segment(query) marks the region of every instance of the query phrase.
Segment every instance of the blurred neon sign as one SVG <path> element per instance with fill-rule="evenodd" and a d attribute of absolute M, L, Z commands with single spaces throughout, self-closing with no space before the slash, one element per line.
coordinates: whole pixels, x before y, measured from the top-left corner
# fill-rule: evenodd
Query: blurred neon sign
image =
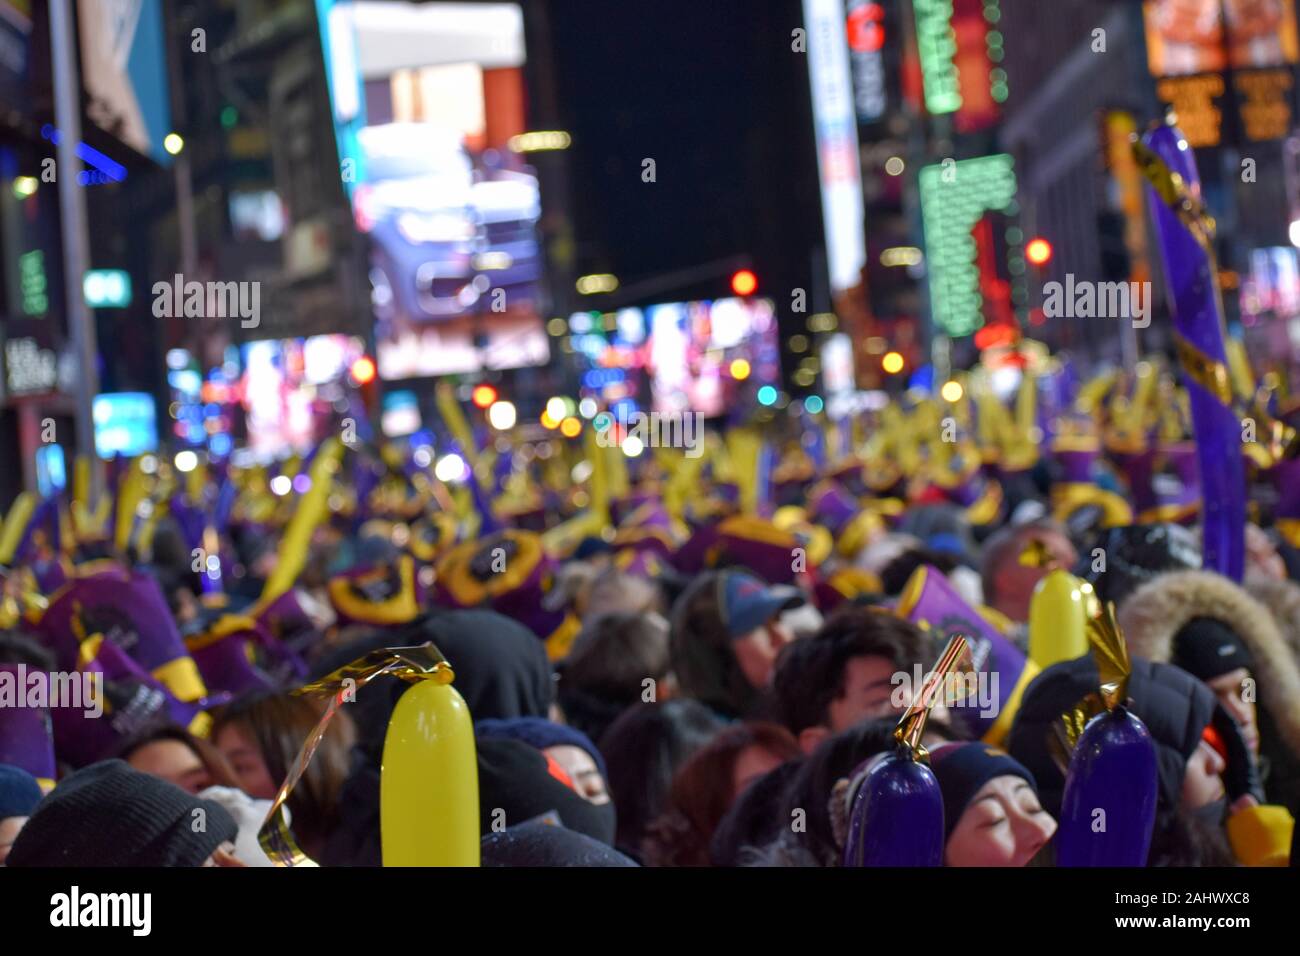
<path fill-rule="evenodd" d="M 977 258 L 978 246 L 971 232 L 988 211 L 1006 211 L 1015 199 L 1016 183 L 1012 157 L 1005 153 L 964 160 L 950 160 L 922 168 L 919 178 L 932 315 L 935 324 L 954 337 L 969 335 L 982 326 L 984 298 L 981 289 L 981 273 Z"/>

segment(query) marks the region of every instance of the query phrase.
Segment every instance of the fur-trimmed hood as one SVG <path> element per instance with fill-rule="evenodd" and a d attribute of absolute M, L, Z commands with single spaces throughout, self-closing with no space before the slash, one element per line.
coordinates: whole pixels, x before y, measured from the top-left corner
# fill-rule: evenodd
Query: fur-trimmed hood
<path fill-rule="evenodd" d="M 1260 702 L 1267 708 L 1289 750 L 1300 756 L 1300 676 L 1300 665 L 1282 630 L 1292 630 L 1291 621 L 1278 622 L 1269 608 L 1237 584 L 1216 573 L 1201 571 L 1178 571 L 1160 575 L 1137 589 L 1125 600 L 1118 613 L 1118 621 L 1132 655 L 1162 662 L 1171 660 L 1173 638 L 1192 619 L 1205 616 L 1221 622 L 1237 634 L 1250 650 L 1254 662 L 1253 675 L 1259 682 Z M 1300 626 L 1300 588 L 1286 596 L 1296 626 Z"/>
<path fill-rule="evenodd" d="M 1247 578 L 1246 588 L 1252 596 L 1270 611 L 1281 632 L 1283 639 L 1300 666 L 1300 584 L 1287 580 L 1260 579 L 1254 580 Z"/>

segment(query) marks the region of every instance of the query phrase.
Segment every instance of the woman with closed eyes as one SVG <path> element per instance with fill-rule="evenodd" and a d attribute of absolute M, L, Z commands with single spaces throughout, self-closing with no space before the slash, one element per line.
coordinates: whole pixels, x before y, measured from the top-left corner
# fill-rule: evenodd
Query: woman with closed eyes
<path fill-rule="evenodd" d="M 1006 753 L 980 742 L 943 744 L 931 751 L 931 764 L 943 796 L 946 834 L 944 861 L 945 866 L 1024 867 L 1049 842 L 1056 829 L 1056 821 L 1041 807 L 1033 774 Z"/>

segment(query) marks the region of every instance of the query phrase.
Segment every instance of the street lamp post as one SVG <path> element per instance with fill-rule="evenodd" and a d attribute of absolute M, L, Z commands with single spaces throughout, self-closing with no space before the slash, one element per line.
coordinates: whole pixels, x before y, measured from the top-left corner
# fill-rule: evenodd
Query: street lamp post
<path fill-rule="evenodd" d="M 89 262 L 89 244 L 85 197 L 75 174 L 78 167 L 76 148 L 82 137 L 81 124 L 80 82 L 77 59 L 76 34 L 69 0 L 50 0 L 49 8 L 54 76 L 56 125 L 61 134 L 57 147 L 57 170 L 67 322 L 79 368 L 76 390 L 76 454 L 90 464 L 89 504 L 94 505 L 102 490 L 103 475 L 95 454 L 94 441 L 93 400 L 98 390 L 97 337 L 93 314 L 85 301 L 82 285 Z"/>

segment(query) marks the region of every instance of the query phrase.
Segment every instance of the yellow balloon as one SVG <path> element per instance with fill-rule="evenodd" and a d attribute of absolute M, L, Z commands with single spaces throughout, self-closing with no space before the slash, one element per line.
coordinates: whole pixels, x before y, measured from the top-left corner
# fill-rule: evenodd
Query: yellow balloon
<path fill-rule="evenodd" d="M 452 685 L 420 679 L 401 696 L 387 727 L 381 774 L 381 833 L 383 866 L 480 866 L 480 834 L 477 765 L 472 719 L 465 701 Z"/>
<path fill-rule="evenodd" d="M 1031 600 L 1029 615 L 1029 658 L 1042 669 L 1056 662 L 1075 659 L 1089 652 L 1085 628 L 1089 602 L 1095 599 L 1090 585 L 1066 571 L 1054 570 L 1045 576 L 1038 584 Z"/>

